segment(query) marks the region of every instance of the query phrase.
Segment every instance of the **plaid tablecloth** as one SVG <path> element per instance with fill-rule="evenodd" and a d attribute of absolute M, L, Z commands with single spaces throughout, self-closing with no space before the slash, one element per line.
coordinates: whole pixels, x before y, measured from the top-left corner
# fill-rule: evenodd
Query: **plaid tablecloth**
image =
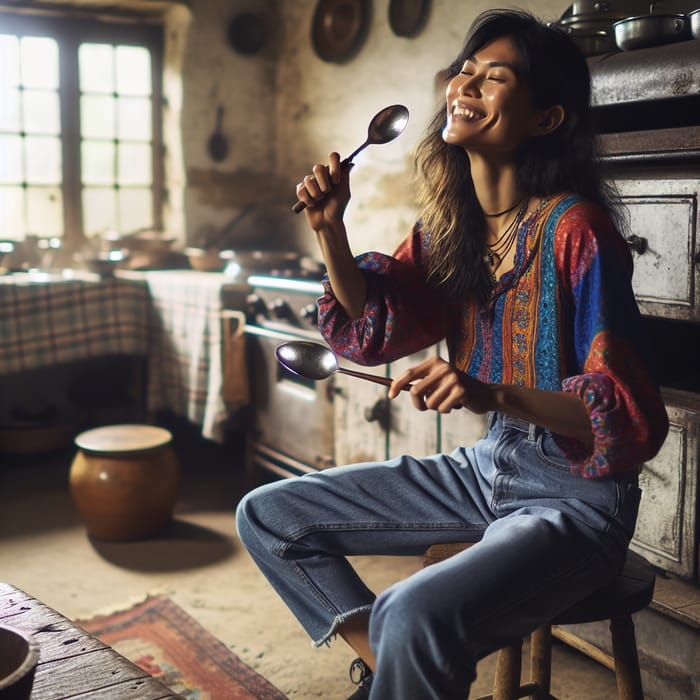
<path fill-rule="evenodd" d="M 148 288 L 142 281 L 117 279 L 101 279 L 96 276 L 85 275 L 74 279 L 54 279 L 49 282 L 33 281 L 31 277 L 23 278 L 0 277 L 0 375 L 107 355 L 123 355 L 146 356 L 149 351 L 149 331 L 146 310 L 149 304 Z"/>
<path fill-rule="evenodd" d="M 204 437 L 218 441 L 222 440 L 224 423 L 234 407 L 226 400 L 224 363 L 237 362 L 240 358 L 226 355 L 226 350 L 231 347 L 230 338 L 224 338 L 222 332 L 222 313 L 224 309 L 224 292 L 238 289 L 243 299 L 246 293 L 223 274 L 182 270 L 129 273 L 146 281 L 151 302 L 149 309 L 150 347 L 148 383 L 148 408 L 152 411 L 167 409 L 199 426 Z M 245 398 L 239 393 L 239 403 L 245 403 Z"/>
<path fill-rule="evenodd" d="M 222 274 L 179 271 L 120 272 L 110 280 L 88 275 L 78 279 L 53 279 L 48 283 L 0 276 L 0 375 L 113 354 L 148 356 L 148 381 L 147 407 L 150 413 L 166 409 L 200 427 L 203 436 L 217 441 L 223 439 L 223 426 L 232 408 L 247 403 L 247 378 L 241 358 L 241 338 L 237 331 L 236 312 L 228 312 L 229 319 L 221 321 L 225 295 L 229 305 L 238 297 L 245 299 L 245 289 Z M 222 328 L 230 330 L 224 338 Z"/>

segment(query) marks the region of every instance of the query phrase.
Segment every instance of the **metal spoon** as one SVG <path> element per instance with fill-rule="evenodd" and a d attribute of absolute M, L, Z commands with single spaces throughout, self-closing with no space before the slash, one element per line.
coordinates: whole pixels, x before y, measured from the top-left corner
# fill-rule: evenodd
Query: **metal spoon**
<path fill-rule="evenodd" d="M 318 343 L 307 341 L 291 341 L 278 346 L 275 352 L 277 359 L 283 367 L 295 374 L 314 380 L 327 379 L 336 372 L 363 379 L 386 386 L 392 383 L 392 378 L 384 377 L 340 367 L 334 353 L 328 348 Z M 411 386 L 404 386 L 403 389 L 409 390 Z"/>
<path fill-rule="evenodd" d="M 392 105 L 383 109 L 374 116 L 369 124 L 367 138 L 364 143 L 360 146 L 341 162 L 342 166 L 351 163 L 354 157 L 369 145 L 379 145 L 392 141 L 403 132 L 408 122 L 409 113 L 407 108 L 402 105 Z M 295 213 L 301 212 L 307 205 L 303 202 L 298 200 L 291 210 Z"/>

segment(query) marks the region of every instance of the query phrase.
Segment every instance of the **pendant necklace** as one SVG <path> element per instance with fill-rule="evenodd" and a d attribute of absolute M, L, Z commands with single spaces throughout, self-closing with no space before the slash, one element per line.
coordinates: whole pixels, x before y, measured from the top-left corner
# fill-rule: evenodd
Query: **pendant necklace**
<path fill-rule="evenodd" d="M 519 226 L 528 208 L 529 199 L 525 199 L 516 215 L 494 243 L 486 246 L 487 250 L 483 258 L 489 270 L 491 276 L 492 282 L 496 282 L 496 272 L 500 266 L 504 258 L 511 248 L 517 236 Z M 512 211 L 519 202 L 510 209 Z"/>

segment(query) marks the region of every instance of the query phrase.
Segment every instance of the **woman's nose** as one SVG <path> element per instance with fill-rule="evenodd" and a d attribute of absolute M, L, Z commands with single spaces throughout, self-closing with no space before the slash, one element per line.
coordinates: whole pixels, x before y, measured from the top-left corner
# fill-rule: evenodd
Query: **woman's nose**
<path fill-rule="evenodd" d="M 458 86 L 458 95 L 468 94 L 472 95 L 478 91 L 478 85 L 475 76 L 469 75 L 460 75 L 461 80 Z"/>

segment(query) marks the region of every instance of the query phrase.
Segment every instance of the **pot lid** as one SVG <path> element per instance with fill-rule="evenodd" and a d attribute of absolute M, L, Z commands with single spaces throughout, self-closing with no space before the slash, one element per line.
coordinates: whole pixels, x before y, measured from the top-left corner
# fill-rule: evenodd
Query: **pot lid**
<path fill-rule="evenodd" d="M 368 0 L 319 0 L 314 13 L 312 28 L 312 41 L 314 49 L 321 59 L 328 62 L 342 63 L 347 61 L 355 55 L 366 37 L 369 21 L 369 7 Z"/>
<path fill-rule="evenodd" d="M 430 0 L 391 0 L 389 7 L 389 23 L 392 30 L 397 36 L 406 37 L 415 37 L 422 31 L 428 19 L 430 7 Z"/>

